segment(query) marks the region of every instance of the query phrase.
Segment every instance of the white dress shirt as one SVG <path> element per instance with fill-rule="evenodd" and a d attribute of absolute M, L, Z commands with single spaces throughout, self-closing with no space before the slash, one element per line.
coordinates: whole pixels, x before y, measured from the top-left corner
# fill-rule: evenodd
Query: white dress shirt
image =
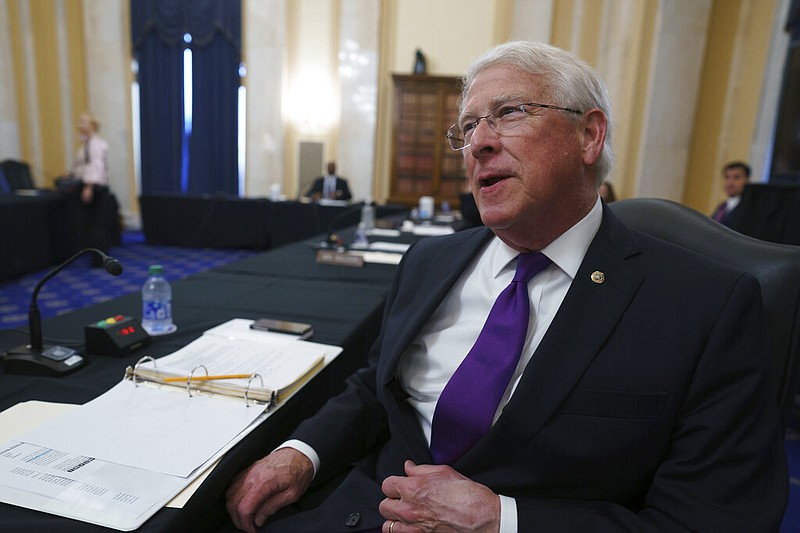
<path fill-rule="evenodd" d="M 517 252 L 498 239 L 494 237 L 470 265 L 402 356 L 398 369 L 398 376 L 403 389 L 409 395 L 408 402 L 415 410 L 425 436 L 430 444 L 432 420 L 436 404 L 446 384 L 474 344 L 498 295 L 512 280 L 515 272 Z M 520 360 L 494 416 L 495 422 L 512 395 L 524 370 L 556 314 L 602 221 L 602 207 L 599 197 L 592 209 L 583 219 L 541 250 L 553 263 L 528 282 L 531 312 L 526 340 Z M 518 529 L 515 499 L 501 495 L 501 518 L 500 533 L 515 533 Z M 318 471 L 320 459 L 311 447 L 299 441 L 288 441 L 280 447 L 292 447 L 308 455 Z"/>
<path fill-rule="evenodd" d="M 71 175 L 82 180 L 84 184 L 103 185 L 108 185 L 108 153 L 109 147 L 108 142 L 96 135 L 92 135 L 85 140 L 76 153 L 75 160 L 71 171 Z"/>
<path fill-rule="evenodd" d="M 738 206 L 741 201 L 741 194 L 736 196 L 730 197 L 726 199 L 726 213 L 729 213 Z"/>
<path fill-rule="evenodd" d="M 336 194 L 337 189 L 336 185 L 337 181 L 336 175 L 326 174 L 323 179 L 323 192 L 322 197 L 329 199 L 335 199 L 337 195 Z"/>

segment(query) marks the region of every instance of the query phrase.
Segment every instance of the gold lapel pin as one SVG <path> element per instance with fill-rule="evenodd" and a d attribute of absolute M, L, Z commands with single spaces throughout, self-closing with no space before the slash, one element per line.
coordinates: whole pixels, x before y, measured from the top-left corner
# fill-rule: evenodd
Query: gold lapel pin
<path fill-rule="evenodd" d="M 605 275 L 603 272 L 599 271 L 594 271 L 591 275 L 591 279 L 594 283 L 598 284 L 602 284 L 605 280 Z"/>

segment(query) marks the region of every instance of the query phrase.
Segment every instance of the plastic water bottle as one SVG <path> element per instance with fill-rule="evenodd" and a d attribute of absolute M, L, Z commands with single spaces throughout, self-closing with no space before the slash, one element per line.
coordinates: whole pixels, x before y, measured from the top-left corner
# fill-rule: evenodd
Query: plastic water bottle
<path fill-rule="evenodd" d="M 364 222 L 360 222 L 357 227 L 351 247 L 355 249 L 364 249 L 368 248 L 369 244 L 368 236 L 367 235 Z"/>
<path fill-rule="evenodd" d="M 430 196 L 423 196 L 419 198 L 418 214 L 419 218 L 424 221 L 428 221 L 432 219 L 434 215 L 434 198 Z"/>
<path fill-rule="evenodd" d="M 363 229 L 368 233 L 374 229 L 375 225 L 375 209 L 372 200 L 367 200 L 362 208 L 361 213 L 361 219 L 360 224 L 363 224 Z"/>
<path fill-rule="evenodd" d="M 150 265 L 149 270 L 149 276 L 142 289 L 142 327 L 149 335 L 162 335 L 174 331 L 175 327 L 172 321 L 171 306 L 171 288 L 167 280 L 163 276 L 163 267 L 159 265 Z"/>

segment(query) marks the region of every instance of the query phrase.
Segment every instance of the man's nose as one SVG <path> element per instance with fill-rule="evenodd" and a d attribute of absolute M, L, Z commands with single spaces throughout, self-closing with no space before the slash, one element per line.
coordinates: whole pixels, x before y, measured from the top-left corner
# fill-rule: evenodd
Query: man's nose
<path fill-rule="evenodd" d="M 473 130 L 470 140 L 470 149 L 473 156 L 477 158 L 482 153 L 491 152 L 496 150 L 499 142 L 499 136 L 490 123 L 490 117 L 481 119 Z"/>

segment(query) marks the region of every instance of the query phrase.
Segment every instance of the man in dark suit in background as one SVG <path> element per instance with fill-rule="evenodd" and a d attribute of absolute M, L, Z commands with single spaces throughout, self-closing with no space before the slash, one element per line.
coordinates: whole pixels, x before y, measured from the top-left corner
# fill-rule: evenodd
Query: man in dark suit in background
<path fill-rule="evenodd" d="M 321 199 L 350 200 L 352 196 L 346 179 L 336 175 L 336 163 L 332 161 L 327 163 L 327 174 L 316 178 L 312 185 L 305 196 L 317 201 Z"/>
<path fill-rule="evenodd" d="M 734 161 L 725 165 L 722 170 L 723 189 L 727 197 L 717 208 L 712 215 L 712 219 L 736 230 L 738 213 L 737 209 L 741 200 L 742 193 L 749 180 L 751 172 L 750 166 L 743 162 L 739 161 Z"/>
<path fill-rule="evenodd" d="M 485 226 L 420 241 L 406 253 L 388 297 L 381 334 L 370 353 L 369 366 L 349 377 L 346 390 L 298 427 L 290 440 L 240 474 L 227 490 L 227 508 L 235 526 L 248 531 L 374 531 L 401 533 L 427 531 L 513 532 L 634 531 L 776 531 L 786 505 L 788 480 L 775 393 L 771 388 L 758 282 L 753 277 L 625 227 L 600 200 L 596 191 L 612 164 L 610 106 L 604 83 L 587 64 L 568 53 L 545 44 L 519 42 L 500 45 L 475 62 L 465 78 L 459 120 L 447 133 L 452 149 L 463 151 L 470 186 Z"/>

